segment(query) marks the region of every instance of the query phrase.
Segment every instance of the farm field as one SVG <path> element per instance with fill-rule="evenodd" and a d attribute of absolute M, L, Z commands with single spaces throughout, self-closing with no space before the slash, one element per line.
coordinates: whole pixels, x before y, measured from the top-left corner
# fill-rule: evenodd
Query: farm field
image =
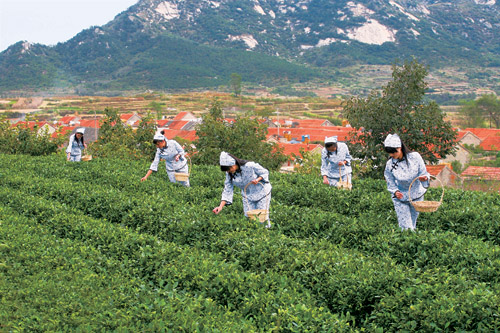
<path fill-rule="evenodd" d="M 224 108 L 224 114 L 228 117 L 233 117 L 244 114 L 251 114 L 269 117 L 276 119 L 278 110 L 280 117 L 297 119 L 318 118 L 334 119 L 340 122 L 344 119 L 342 112 L 342 98 L 332 99 L 321 97 L 281 98 L 246 96 L 235 97 L 227 93 L 201 92 L 170 95 L 153 93 L 149 94 L 125 97 L 83 96 L 48 97 L 40 100 L 38 105 L 34 106 L 30 109 L 23 109 L 34 99 L 13 99 L 11 103 L 20 106 L 5 110 L 0 110 L 0 114 L 7 112 L 13 112 L 31 114 L 31 118 L 45 120 L 56 120 L 65 115 L 78 115 L 84 118 L 93 118 L 95 114 L 101 117 L 105 108 L 112 108 L 117 110 L 121 113 L 137 113 L 143 115 L 151 111 L 157 118 L 166 117 L 173 117 L 182 111 L 189 111 L 198 117 L 207 112 L 215 100 L 220 101 Z M 464 121 L 458 106 L 440 106 L 446 115 L 445 119 L 454 125 L 461 128 Z"/>
<path fill-rule="evenodd" d="M 322 185 L 319 177 L 295 174 L 270 173 L 273 190 L 270 214 L 273 226 L 269 230 L 243 217 L 240 194 L 235 195 L 234 203 L 216 216 L 211 211 L 219 203 L 224 176 L 218 167 L 193 165 L 190 189 L 169 183 L 166 171 L 160 170 L 145 182 L 139 182 L 150 162 L 97 159 L 84 163 L 67 163 L 62 155 L 39 157 L 0 154 L 0 302 L 0 331 L 219 331 L 316 331 L 494 331 L 500 328 L 500 195 L 450 189 L 446 189 L 443 203 L 437 212 L 420 214 L 416 232 L 400 232 L 394 210 L 383 180 L 354 179 L 352 191 L 342 191 Z M 441 189 L 429 189 L 428 198 L 439 197 Z"/>

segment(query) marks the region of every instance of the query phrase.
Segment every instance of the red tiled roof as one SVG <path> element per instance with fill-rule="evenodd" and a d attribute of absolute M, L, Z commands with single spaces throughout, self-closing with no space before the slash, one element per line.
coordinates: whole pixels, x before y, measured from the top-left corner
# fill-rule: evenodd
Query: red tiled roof
<path fill-rule="evenodd" d="M 292 158 L 293 160 L 293 155 L 291 154 L 300 155 L 300 150 L 302 149 L 306 151 L 312 151 L 316 149 L 320 149 L 324 146 L 322 146 L 318 144 L 312 144 L 296 143 L 298 144 L 284 143 L 281 142 L 277 144 L 281 147 L 284 148 L 283 153 L 283 154 Z"/>
<path fill-rule="evenodd" d="M 134 114 L 122 114 L 121 113 L 120 118 L 122 121 L 126 121 L 130 119 Z"/>
<path fill-rule="evenodd" d="M 164 129 L 164 134 L 167 139 L 173 139 L 177 136 L 190 141 L 193 141 L 197 139 L 196 132 L 196 131 L 177 130 L 173 129 Z"/>
<path fill-rule="evenodd" d="M 482 141 L 479 146 L 488 151 L 500 151 L 500 136 L 489 136 Z"/>
<path fill-rule="evenodd" d="M 63 136 L 68 134 L 72 132 L 75 128 L 78 128 L 75 126 L 67 126 L 63 127 L 57 131 L 53 133 L 52 133 L 51 137 L 53 138 L 57 138 L 59 136 L 63 135 Z"/>
<path fill-rule="evenodd" d="M 316 141 L 319 142 L 324 142 L 325 137 L 333 136 L 337 136 L 339 141 L 348 141 L 351 132 L 355 129 L 346 127 L 337 127 L 334 129 L 330 129 L 327 127 L 323 128 L 279 128 L 279 135 L 284 136 L 284 131 L 290 131 L 291 137 L 296 139 L 297 141 L 301 141 L 303 135 L 309 135 L 310 142 Z M 278 128 L 268 128 L 268 136 L 278 135 Z"/>
<path fill-rule="evenodd" d="M 489 180 L 500 180 L 500 168 L 498 167 L 489 167 L 473 166 L 469 166 L 468 168 L 461 173 L 461 176 L 466 178 L 469 177 L 478 177 L 482 179 Z"/>
<path fill-rule="evenodd" d="M 157 120 L 157 123 L 158 127 L 165 127 L 167 123 L 171 121 L 172 120 L 167 119 L 163 119 L 161 120 Z"/>
<path fill-rule="evenodd" d="M 189 114 L 188 112 L 184 111 L 179 113 L 174 117 L 173 121 L 174 120 L 175 121 L 179 121 L 183 120 L 183 118 Z"/>
<path fill-rule="evenodd" d="M 286 124 L 287 123 L 291 123 L 295 125 L 296 127 L 307 128 L 325 127 L 325 124 L 331 123 L 327 120 L 323 119 L 280 119 L 279 122 L 282 126 Z M 279 121 L 275 120 L 274 122 L 275 124 Z"/>
<path fill-rule="evenodd" d="M 68 122 L 73 121 L 78 117 L 74 116 L 65 116 L 59 119 L 60 124 L 61 123 L 70 123 Z"/>
<path fill-rule="evenodd" d="M 490 136 L 500 136 L 500 129 L 480 128 L 466 128 L 465 131 L 468 131 L 474 134 L 482 140 L 483 140 Z"/>
<path fill-rule="evenodd" d="M 87 119 L 83 120 L 80 120 L 79 127 L 85 127 L 96 128 L 100 128 L 100 121 L 98 118 L 97 120 L 91 119 Z"/>
<path fill-rule="evenodd" d="M 168 123 L 168 128 L 171 129 L 176 129 L 180 130 L 190 121 L 173 120 L 169 125 Z"/>
<path fill-rule="evenodd" d="M 47 124 L 52 127 L 56 127 L 51 124 L 47 122 L 43 121 L 42 122 L 30 121 L 19 121 L 19 122 L 12 124 L 11 123 L 11 127 L 15 127 L 19 126 L 25 128 L 34 129 L 35 126 L 39 126 L 37 127 L 40 128 Z"/>
<path fill-rule="evenodd" d="M 433 176 L 437 176 L 446 166 L 445 164 L 442 164 L 438 165 L 426 165 L 426 168 L 428 173 Z"/>

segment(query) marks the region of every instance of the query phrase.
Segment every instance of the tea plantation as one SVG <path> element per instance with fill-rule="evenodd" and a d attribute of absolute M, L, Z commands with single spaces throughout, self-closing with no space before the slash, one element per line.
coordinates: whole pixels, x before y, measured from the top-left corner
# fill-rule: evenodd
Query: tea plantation
<path fill-rule="evenodd" d="M 113 160 L 67 163 L 62 156 L 39 157 L 0 155 L 0 331 L 105 331 L 136 332 L 181 331 L 240 332 L 281 331 L 285 332 L 402 331 L 500 331 L 500 195 L 447 189 L 443 203 L 437 212 L 420 214 L 416 232 L 401 232 L 384 180 L 357 180 L 349 193 L 322 185 L 319 177 L 272 173 L 271 230 L 244 218 L 240 194 L 235 195 L 235 203 L 216 215 L 211 211 L 219 202 L 225 175 L 215 166 L 193 166 L 190 189 L 169 183 L 164 169 L 154 174 L 145 182 L 139 182 L 149 166 L 148 162 Z M 431 189 L 428 198 L 439 197 L 441 189 Z"/>

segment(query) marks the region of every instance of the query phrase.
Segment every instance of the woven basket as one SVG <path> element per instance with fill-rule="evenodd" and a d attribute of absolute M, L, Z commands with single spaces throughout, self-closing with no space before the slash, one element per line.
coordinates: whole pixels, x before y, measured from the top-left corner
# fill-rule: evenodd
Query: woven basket
<path fill-rule="evenodd" d="M 190 174 L 188 173 L 184 173 L 176 172 L 175 171 L 174 176 L 177 182 L 178 181 L 188 181 L 189 179 Z M 189 170 L 191 170 L 191 161 L 188 155 L 184 156 L 188 158 L 189 166 Z"/>
<path fill-rule="evenodd" d="M 187 181 L 189 178 L 189 173 L 181 173 L 175 172 L 174 175 L 176 180 L 179 181 Z"/>
<path fill-rule="evenodd" d="M 92 155 L 85 155 L 83 156 L 82 156 L 81 160 L 84 161 L 88 161 L 92 160 Z"/>
<path fill-rule="evenodd" d="M 350 190 L 352 189 L 352 185 L 349 181 L 348 175 L 346 173 L 346 179 L 348 180 L 344 181 L 342 180 L 341 169 L 340 167 L 339 170 L 339 176 L 340 176 L 339 180 L 336 185 L 337 188 L 345 190 Z"/>
<path fill-rule="evenodd" d="M 269 207 L 268 205 L 267 209 L 256 209 L 247 211 L 247 215 L 251 220 L 255 220 L 261 222 L 261 223 L 266 221 L 269 211 Z M 252 182 L 249 182 L 244 188 L 244 200 L 246 201 L 247 205 L 248 206 L 249 206 L 248 199 L 246 194 L 246 190 L 248 186 L 252 184 Z M 264 187 L 265 186 L 261 183 L 257 183 L 259 184 Z M 268 197 L 269 193 L 266 193 L 266 198 Z"/>
<path fill-rule="evenodd" d="M 410 194 L 411 192 L 411 187 L 415 181 L 419 178 L 417 177 L 415 178 L 410 185 L 408 193 L 409 193 L 409 200 L 411 204 L 412 204 L 416 211 L 421 212 L 434 212 L 438 209 L 442 202 L 444 195 L 444 187 L 441 181 L 436 177 L 431 175 L 430 178 L 433 178 L 438 180 L 441 185 L 442 189 L 442 193 L 441 196 L 440 201 L 412 201 Z"/>

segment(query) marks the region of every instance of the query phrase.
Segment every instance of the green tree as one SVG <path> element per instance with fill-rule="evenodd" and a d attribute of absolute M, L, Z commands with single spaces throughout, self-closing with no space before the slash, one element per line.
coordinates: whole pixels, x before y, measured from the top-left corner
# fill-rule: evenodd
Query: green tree
<path fill-rule="evenodd" d="M 461 112 L 467 120 L 467 126 L 472 127 L 492 127 L 492 125 L 496 128 L 500 128 L 500 101 L 495 94 L 486 94 L 488 95 L 483 95 L 478 99 L 464 102 L 462 107 Z"/>
<path fill-rule="evenodd" d="M 136 144 L 136 148 L 141 155 L 147 157 L 155 156 L 156 147 L 152 141 L 157 129 L 157 125 L 153 116 L 149 111 L 146 116 L 142 117 L 137 129 L 134 134 Z"/>
<path fill-rule="evenodd" d="M 105 116 L 101 121 L 98 140 L 89 145 L 89 150 L 94 156 L 99 157 L 126 158 L 141 158 L 134 149 L 136 142 L 132 128 L 123 124 L 117 110 L 110 108 L 105 108 L 104 112 Z"/>
<path fill-rule="evenodd" d="M 241 83 L 242 79 L 241 75 L 240 75 L 236 73 L 232 73 L 231 75 L 230 84 L 231 89 L 233 92 L 235 96 L 239 96 L 241 93 Z"/>
<path fill-rule="evenodd" d="M 298 154 L 291 153 L 295 160 L 295 163 L 299 165 L 295 168 L 298 173 L 305 174 L 314 174 L 319 176 L 321 173 L 321 153 L 314 153 L 310 151 L 307 151 L 301 147 Z"/>
<path fill-rule="evenodd" d="M 152 110 L 156 112 L 156 119 L 161 120 L 163 115 L 163 108 L 164 104 L 156 101 L 153 101 L 148 104 L 148 107 Z"/>
<path fill-rule="evenodd" d="M 270 169 L 278 169 L 287 159 L 280 148 L 275 144 L 266 142 L 267 126 L 256 119 L 245 117 L 237 117 L 234 122 L 228 123 L 222 117 L 222 105 L 220 101 L 215 100 L 209 112 L 202 117 L 202 122 L 197 127 L 196 131 L 198 139 L 193 142 L 196 147 L 196 154 L 193 154 L 193 163 L 207 164 L 212 165 L 218 165 L 220 152 L 226 151 L 240 158 L 255 161 Z"/>
<path fill-rule="evenodd" d="M 5 120 L 0 120 L 0 152 L 10 154 L 25 154 L 35 156 L 48 155 L 57 152 L 59 146 L 61 146 L 65 138 L 57 137 L 56 139 L 51 137 L 47 130 L 40 131 L 38 124 L 31 128 L 23 124 L 12 127 L 9 121 Z"/>
<path fill-rule="evenodd" d="M 427 162 L 434 163 L 440 158 L 454 153 L 455 147 L 456 131 L 452 128 L 451 123 L 444 121 L 444 114 L 434 101 L 424 102 L 424 97 L 427 84 L 424 79 L 428 72 L 426 67 L 412 59 L 412 61 L 406 61 L 400 66 L 395 62 L 392 67 L 392 80 L 379 91 L 373 90 L 367 98 L 351 97 L 344 105 L 344 113 L 351 125 L 359 130 L 352 137 L 350 146 L 352 155 L 365 161 L 372 160 L 373 168 L 366 172 L 372 176 L 381 176 L 388 155 L 383 148 L 383 142 L 388 133 L 398 133 L 410 150 L 418 151 Z"/>

